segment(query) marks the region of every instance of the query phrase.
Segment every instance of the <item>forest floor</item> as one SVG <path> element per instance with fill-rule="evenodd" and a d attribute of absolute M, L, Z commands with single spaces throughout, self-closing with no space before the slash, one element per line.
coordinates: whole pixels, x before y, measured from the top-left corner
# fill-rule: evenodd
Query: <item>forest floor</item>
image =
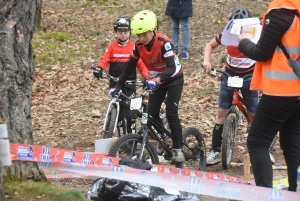
<path fill-rule="evenodd" d="M 41 29 L 33 35 L 34 52 L 36 56 L 36 68 L 32 97 L 32 112 L 35 144 L 86 152 L 94 151 L 94 142 L 102 137 L 101 130 L 107 105 L 109 101 L 107 80 L 96 80 L 88 66 L 97 64 L 109 43 L 115 40 L 115 34 L 112 26 L 115 18 L 122 15 L 132 16 L 140 10 L 149 9 L 157 14 L 159 21 L 159 31 L 171 37 L 170 19 L 164 14 L 167 0 L 147 0 L 143 1 L 135 0 L 102 0 L 85 0 L 81 1 L 75 0 L 44 0 L 43 4 Z M 270 1 L 258 0 L 193 0 L 193 16 L 189 21 L 191 32 L 189 52 L 190 57 L 186 60 L 180 60 L 185 70 L 185 83 L 179 109 L 180 118 L 183 128 L 191 126 L 198 128 L 204 136 L 207 148 L 211 147 L 211 135 L 216 115 L 220 77 L 215 78 L 205 75 L 201 66 L 203 59 L 204 45 L 222 31 L 232 11 L 239 7 L 245 7 L 252 11 L 254 16 L 261 18 L 267 6 Z M 52 180 L 52 184 L 70 189 L 77 189 L 84 194 L 95 178 L 78 178 L 76 179 L 68 179 Z M 236 143 L 232 162 L 242 162 L 247 150 L 245 142 L 247 137 L 245 121 L 240 123 L 239 136 Z M 221 173 L 243 178 L 244 172 L 243 167 L 232 167 L 227 170 L 223 169 L 221 163 L 213 166 L 207 166 L 206 171 Z M 218 47 L 212 55 L 212 64 L 217 68 L 223 68 L 224 64 L 219 61 L 223 61 L 226 54 L 226 47 Z M 277 141 L 272 152 L 277 165 L 285 165 L 282 152 Z M 274 180 L 284 178 L 288 175 L 285 170 L 274 170 Z M 226 200 L 228 199 L 200 196 L 204 200 Z M 45 169 L 45 174 L 54 173 L 55 171 Z M 56 36 L 63 32 L 63 39 Z M 135 41 L 136 37 L 132 35 L 131 39 Z M 94 118 L 96 112 L 100 118 Z M 253 174 L 250 181 L 254 181 Z"/>

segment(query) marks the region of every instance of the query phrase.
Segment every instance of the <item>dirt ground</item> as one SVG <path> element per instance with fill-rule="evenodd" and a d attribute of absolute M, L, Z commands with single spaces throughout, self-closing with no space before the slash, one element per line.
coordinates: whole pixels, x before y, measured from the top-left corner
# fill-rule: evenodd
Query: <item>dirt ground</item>
<path fill-rule="evenodd" d="M 115 39 L 112 25 L 115 18 L 121 15 L 127 15 L 131 17 L 140 10 L 147 9 L 153 10 L 157 14 L 159 21 L 159 31 L 171 37 L 170 20 L 164 15 L 165 7 L 167 0 L 151 0 L 141 1 L 135 0 L 105 1 L 106 5 L 100 5 L 93 3 L 96 1 L 56 0 L 43 1 L 41 32 L 45 33 L 54 32 L 66 32 L 72 34 L 76 39 L 65 44 L 65 47 L 79 53 L 77 62 L 73 63 L 54 61 L 47 65 L 51 70 L 43 70 L 44 64 L 39 62 L 36 67 L 35 79 L 32 96 L 32 112 L 35 144 L 80 151 L 94 151 L 94 141 L 102 137 L 102 127 L 105 114 L 105 109 L 109 101 L 107 80 L 96 80 L 88 67 L 97 63 L 109 43 Z M 190 21 L 191 34 L 189 51 L 190 57 L 186 60 L 181 61 L 185 69 L 185 83 L 179 111 L 181 121 L 184 128 L 191 126 L 198 128 L 204 136 L 207 148 L 211 146 L 211 134 L 216 113 L 219 84 L 219 79 L 210 77 L 204 74 L 201 65 L 203 61 L 203 51 L 205 44 L 222 31 L 232 11 L 239 7 L 247 7 L 256 17 L 261 17 L 270 1 L 258 0 L 193 0 L 194 14 Z M 67 188 L 75 188 L 84 193 L 95 178 L 67 179 L 53 180 L 53 184 Z M 245 143 L 247 136 L 245 123 L 241 121 L 238 140 L 236 144 L 232 162 L 242 162 L 247 150 Z M 206 171 L 222 173 L 243 178 L 243 167 L 232 167 L 228 170 L 223 170 L 221 163 L 213 166 L 208 166 Z M 220 69 L 223 65 L 219 62 L 226 53 L 226 47 L 218 47 L 212 55 L 212 64 Z M 276 165 L 286 165 L 277 139 L 272 153 L 276 161 Z M 274 180 L 285 178 L 287 175 L 285 170 L 274 170 Z M 201 196 L 203 200 L 227 200 L 225 199 Z M 34 37 L 39 43 L 44 43 L 43 39 L 35 33 Z M 55 173 L 56 171 L 44 169 L 46 174 Z M 44 49 L 37 49 L 34 54 L 40 54 Z M 64 49 L 58 49 L 57 51 L 63 54 Z M 99 117 L 95 119 L 95 113 L 100 113 Z M 83 48 L 89 51 L 82 52 Z M 132 40 L 137 40 L 133 35 Z"/>

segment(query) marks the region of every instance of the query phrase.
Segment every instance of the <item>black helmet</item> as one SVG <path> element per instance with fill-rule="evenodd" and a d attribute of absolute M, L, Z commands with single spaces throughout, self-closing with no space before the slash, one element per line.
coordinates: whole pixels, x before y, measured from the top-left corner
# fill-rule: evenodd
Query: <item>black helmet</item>
<path fill-rule="evenodd" d="M 129 18 L 126 16 L 122 16 L 120 17 L 119 17 L 115 20 L 114 25 L 114 31 L 116 32 L 118 28 L 125 28 L 129 30 L 130 30 L 130 18 Z"/>
<path fill-rule="evenodd" d="M 251 13 L 248 9 L 244 8 L 239 8 L 235 10 L 231 15 L 229 20 L 235 19 L 239 19 L 252 18 L 252 14 Z"/>

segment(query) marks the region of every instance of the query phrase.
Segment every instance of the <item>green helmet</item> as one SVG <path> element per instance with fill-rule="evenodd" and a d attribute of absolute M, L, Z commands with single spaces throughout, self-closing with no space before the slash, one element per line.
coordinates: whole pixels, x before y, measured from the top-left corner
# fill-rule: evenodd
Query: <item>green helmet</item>
<path fill-rule="evenodd" d="M 135 34 L 139 34 L 144 33 L 148 31 L 153 31 L 157 26 L 157 18 L 155 14 L 151 11 L 147 10 L 144 10 L 139 12 L 132 18 L 130 28 L 132 33 Z"/>

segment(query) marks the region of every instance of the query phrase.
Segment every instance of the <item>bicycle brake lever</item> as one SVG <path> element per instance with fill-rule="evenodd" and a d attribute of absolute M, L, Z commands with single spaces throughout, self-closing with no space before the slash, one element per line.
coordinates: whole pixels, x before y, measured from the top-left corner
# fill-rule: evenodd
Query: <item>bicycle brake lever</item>
<path fill-rule="evenodd" d="M 217 76 L 217 72 L 215 68 L 212 68 L 212 71 L 209 75 L 213 77 L 216 77 Z"/>

